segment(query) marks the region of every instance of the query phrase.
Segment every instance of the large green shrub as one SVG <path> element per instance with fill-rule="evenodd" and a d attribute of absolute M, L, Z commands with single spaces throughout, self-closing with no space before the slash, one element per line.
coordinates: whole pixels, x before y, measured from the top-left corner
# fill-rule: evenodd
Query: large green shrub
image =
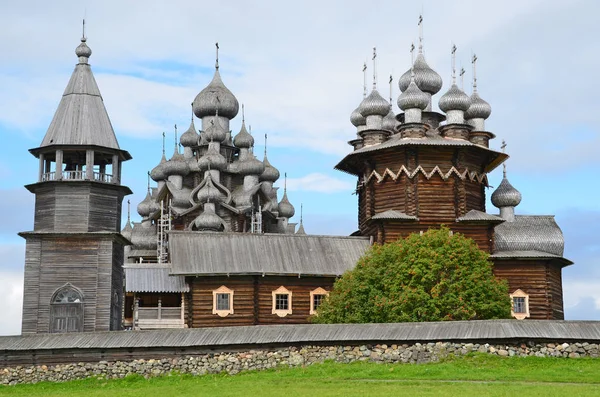
<path fill-rule="evenodd" d="M 431 229 L 421 235 L 416 233 L 392 243 L 373 246 L 359 261 L 355 268 L 347 272 L 335 282 L 334 287 L 329 296 L 319 307 L 319 314 L 313 317 L 313 322 L 326 323 L 375 323 L 510 318 L 511 305 L 506 282 L 496 279 L 492 272 L 492 264 L 488 259 L 488 254 L 480 250 L 474 241 L 443 227 L 439 229 Z"/>

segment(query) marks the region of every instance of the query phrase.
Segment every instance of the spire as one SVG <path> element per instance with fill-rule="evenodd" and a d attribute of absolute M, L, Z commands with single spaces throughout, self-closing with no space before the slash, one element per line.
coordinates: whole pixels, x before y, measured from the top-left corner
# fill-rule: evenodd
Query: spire
<path fill-rule="evenodd" d="M 284 196 L 286 195 L 287 189 L 287 172 L 285 172 L 284 175 Z"/>
<path fill-rule="evenodd" d="M 163 130 L 162 135 L 162 152 L 164 158 L 165 155 L 165 144 L 166 134 Z"/>
<path fill-rule="evenodd" d="M 419 53 L 423 53 L 423 19 L 422 15 L 423 14 L 419 15 L 418 25 L 419 27 Z"/>
<path fill-rule="evenodd" d="M 81 41 L 84 42 L 86 41 L 85 30 L 85 17 L 82 21 L 82 37 Z"/>
<path fill-rule="evenodd" d="M 302 224 L 303 220 L 303 203 L 301 203 L 300 219 L 300 224 Z"/>
<path fill-rule="evenodd" d="M 507 145 L 504 139 L 503 138 L 501 148 L 503 153 L 505 153 L 505 150 Z M 506 178 L 506 162 L 504 162 L 503 165 L 503 178 Z"/>
<path fill-rule="evenodd" d="M 464 78 L 465 70 L 461 65 L 461 69 L 459 75 L 461 79 L 461 90 L 465 91 L 464 90 Z"/>
<path fill-rule="evenodd" d="M 242 104 L 242 123 L 245 123 L 245 115 L 244 104 Z"/>
<path fill-rule="evenodd" d="M 451 57 L 452 77 L 452 83 L 455 84 L 456 84 L 456 65 L 455 67 L 456 61 L 456 52 L 457 48 L 453 43 L 451 51 Z"/>
<path fill-rule="evenodd" d="M 393 89 L 392 85 L 393 81 L 393 77 L 390 73 L 389 84 L 389 88 L 390 88 L 389 92 L 389 96 L 390 108 L 392 107 L 392 103 Z"/>
<path fill-rule="evenodd" d="M 218 42 L 215 43 L 216 49 L 216 60 L 215 67 L 217 71 L 219 68 L 219 46 Z"/>
<path fill-rule="evenodd" d="M 150 175 L 150 171 L 147 171 L 147 191 L 149 195 L 150 193 L 150 180 L 151 176 Z"/>
<path fill-rule="evenodd" d="M 374 67 L 373 74 L 373 90 L 376 90 L 377 88 L 377 79 L 376 60 L 377 55 L 376 51 L 376 47 L 373 47 L 373 54 L 372 58 L 373 62 L 373 69 Z"/>
<path fill-rule="evenodd" d="M 127 222 L 130 226 L 130 215 L 131 203 L 129 198 L 127 201 L 128 206 L 127 207 Z"/>
<path fill-rule="evenodd" d="M 299 227 L 295 234 L 300 235 L 306 235 L 306 233 L 303 226 L 303 204 L 301 204 L 300 220 Z"/>
<path fill-rule="evenodd" d="M 268 158 L 267 157 L 267 135 L 265 132 L 264 141 L 264 159 Z"/>
<path fill-rule="evenodd" d="M 363 67 L 364 82 L 363 87 L 363 98 L 366 98 L 367 94 L 367 66 L 366 62 L 364 62 Z"/>
<path fill-rule="evenodd" d="M 472 59 L 473 78 L 473 92 L 477 92 L 477 87 L 476 68 L 476 64 L 477 58 L 476 54 L 473 54 Z"/>
<path fill-rule="evenodd" d="M 175 150 L 173 150 L 177 152 L 178 153 L 179 153 L 178 142 L 178 137 L 177 126 L 175 123 L 174 128 L 174 140 Z"/>
<path fill-rule="evenodd" d="M 414 53 L 415 47 L 414 43 L 415 42 L 411 43 L 410 51 L 411 57 L 411 71 L 414 71 Z"/>

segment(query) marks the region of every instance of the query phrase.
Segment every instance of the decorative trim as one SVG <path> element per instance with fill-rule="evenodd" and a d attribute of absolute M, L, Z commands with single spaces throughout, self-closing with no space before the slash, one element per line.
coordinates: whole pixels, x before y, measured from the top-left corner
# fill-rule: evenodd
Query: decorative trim
<path fill-rule="evenodd" d="M 272 292 L 272 314 L 275 314 L 280 317 L 284 317 L 288 315 L 288 314 L 292 314 L 292 292 L 281 285 L 278 289 Z M 288 309 L 276 309 L 276 295 L 288 295 Z"/>
<path fill-rule="evenodd" d="M 516 319 L 521 320 L 530 317 L 529 304 L 529 295 L 520 289 L 518 289 L 511 294 L 510 293 L 511 305 L 511 316 L 515 317 Z M 524 298 L 525 302 L 525 312 L 521 312 L 515 313 L 514 310 L 514 298 Z"/>
<path fill-rule="evenodd" d="M 320 287 L 316 289 L 311 291 L 310 292 L 310 314 L 313 315 L 317 314 L 317 311 L 314 306 L 314 296 L 317 295 L 321 295 L 328 296 L 329 292 L 324 289 Z"/>
<path fill-rule="evenodd" d="M 221 317 L 225 317 L 229 315 L 234 313 L 233 304 L 234 291 L 230 289 L 225 286 L 222 286 L 217 289 L 212 291 L 213 295 L 213 308 L 212 313 L 217 315 Z M 217 294 L 229 294 L 229 309 L 223 310 L 219 310 L 217 307 Z"/>
<path fill-rule="evenodd" d="M 457 176 L 463 181 L 468 179 L 472 182 L 477 182 L 488 186 L 488 181 L 486 173 L 481 174 L 477 172 L 466 169 L 461 172 L 453 166 L 449 170 L 448 172 L 444 173 L 439 166 L 436 165 L 431 172 L 425 171 L 423 167 L 419 165 L 417 168 L 412 171 L 408 170 L 404 164 L 396 174 L 388 168 L 381 174 L 374 170 L 369 175 L 365 180 L 366 184 L 373 178 L 375 178 L 377 183 L 381 183 L 388 175 L 394 182 L 404 173 L 410 180 L 420 173 L 424 175 L 427 181 L 437 173 L 443 180 L 448 180 L 453 174 Z"/>

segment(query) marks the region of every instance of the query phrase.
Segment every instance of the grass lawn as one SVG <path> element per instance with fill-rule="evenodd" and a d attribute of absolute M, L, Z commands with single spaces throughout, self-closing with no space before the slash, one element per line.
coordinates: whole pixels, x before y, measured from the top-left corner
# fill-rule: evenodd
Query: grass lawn
<path fill-rule="evenodd" d="M 62 383 L 44 383 L 6 387 L 0 387 L 0 395 L 15 396 L 84 396 L 88 397 L 121 395 L 130 397 L 219 395 L 224 396 L 350 396 L 389 396 L 407 393 L 412 396 L 521 396 L 600 396 L 600 359 L 578 359 L 519 357 L 504 358 L 487 355 L 474 355 L 448 360 L 438 363 L 416 365 L 404 364 L 385 364 L 366 363 L 340 364 L 329 362 L 303 368 L 283 369 L 242 373 L 234 376 L 222 375 L 207 375 L 203 376 L 175 375 L 146 380 L 140 376 L 132 376 L 119 380 L 104 380 L 92 379 Z"/>

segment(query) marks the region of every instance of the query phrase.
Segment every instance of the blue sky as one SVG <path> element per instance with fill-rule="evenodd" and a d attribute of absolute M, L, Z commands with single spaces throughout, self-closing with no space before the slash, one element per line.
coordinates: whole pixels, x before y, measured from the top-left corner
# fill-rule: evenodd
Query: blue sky
<path fill-rule="evenodd" d="M 0 228 L 0 289 L 8 293 L 0 318 L 0 335 L 20 333 L 24 241 L 15 233 L 33 228 L 33 196 L 21 186 L 36 180 L 37 160 L 26 151 L 40 144 L 77 60 L 73 52 L 81 35 L 81 17 L 86 14 L 88 43 L 93 51 L 90 61 L 121 147 L 133 154 L 133 160 L 125 164 L 123 181 L 135 192 L 130 198 L 134 208 L 145 194 L 146 174 L 161 158 L 161 132 L 167 131 L 167 154 L 173 151 L 173 124 L 182 132 L 189 126 L 190 102 L 211 79 L 214 68 L 214 42 L 220 41 L 220 70 L 225 83 L 246 107 L 246 119 L 256 137 L 255 152 L 262 158 L 262 135 L 269 133 L 269 161 L 282 172 L 288 172 L 288 196 L 298 211 L 303 202 L 305 227 L 311 234 L 349 234 L 356 229 L 356 196 L 351 195 L 355 179 L 332 168 L 352 148 L 345 143 L 356 134 L 348 116 L 362 99 L 362 63 L 369 58 L 374 45 L 378 48 L 378 85 L 387 98 L 389 74 L 396 78 L 410 67 L 409 46 L 417 37 L 417 17 L 424 11 L 425 57 L 444 79 L 443 91 L 434 98 L 434 107 L 450 81 L 450 49 L 453 42 L 457 47 L 457 65 L 467 68 L 465 86 L 470 93 L 470 59 L 472 51 L 478 55 L 478 86 L 480 94 L 494 109 L 485 126 L 498 136 L 490 145 L 497 150 L 504 138 L 507 142 L 509 180 L 524 195 L 517 214 L 554 214 L 565 235 L 565 256 L 576 263 L 563 272 L 567 319 L 600 319 L 600 242 L 600 210 L 597 177 L 600 109 L 598 74 L 600 63 L 600 28 L 595 21 L 600 5 L 593 1 L 503 1 L 494 5 L 476 0 L 402 3 L 397 1 L 303 1 L 293 5 L 279 1 L 229 2 L 182 1 L 137 3 L 108 0 L 97 2 L 37 1 L 3 4 L 0 16 L 0 49 L 4 61 L 0 65 L 0 172 L 3 207 L 7 210 Z M 490 175 L 490 184 L 497 187 L 502 175 L 500 168 Z M 241 116 L 232 121 L 232 130 L 239 131 Z M 394 103 L 399 93 L 395 81 L 393 88 Z M 498 212 L 490 203 L 488 213 Z M 372 68 L 369 62 L 369 87 Z"/>

